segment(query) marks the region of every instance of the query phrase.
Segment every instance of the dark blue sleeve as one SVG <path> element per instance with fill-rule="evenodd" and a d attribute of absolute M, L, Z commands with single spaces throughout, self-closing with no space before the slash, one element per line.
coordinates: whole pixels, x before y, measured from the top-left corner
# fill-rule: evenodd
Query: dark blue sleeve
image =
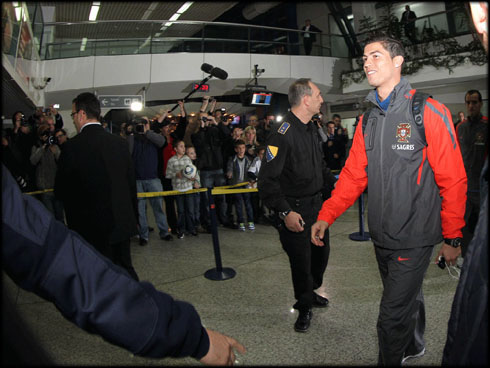
<path fill-rule="evenodd" d="M 15 181 L 2 164 L 2 266 L 15 283 L 24 289 L 30 291 L 55 304 L 64 317 L 88 332 L 98 334 L 109 342 L 122 347 L 137 355 L 154 358 L 191 356 L 199 360 L 209 351 L 209 339 L 198 314 L 191 304 L 175 300 L 169 295 L 156 290 L 150 283 L 135 281 L 121 268 L 99 253 L 81 237 L 56 220 L 40 201 L 21 193 Z"/>

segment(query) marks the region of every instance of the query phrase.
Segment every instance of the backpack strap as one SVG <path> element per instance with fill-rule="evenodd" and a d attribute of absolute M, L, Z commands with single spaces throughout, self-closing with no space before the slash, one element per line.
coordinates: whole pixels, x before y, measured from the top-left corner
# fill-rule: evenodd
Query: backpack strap
<path fill-rule="evenodd" d="M 416 126 L 424 140 L 426 142 L 425 134 L 424 121 L 424 114 L 425 104 L 428 98 L 432 98 L 432 96 L 428 94 L 423 92 L 415 91 L 411 101 L 411 107 L 412 113 Z"/>

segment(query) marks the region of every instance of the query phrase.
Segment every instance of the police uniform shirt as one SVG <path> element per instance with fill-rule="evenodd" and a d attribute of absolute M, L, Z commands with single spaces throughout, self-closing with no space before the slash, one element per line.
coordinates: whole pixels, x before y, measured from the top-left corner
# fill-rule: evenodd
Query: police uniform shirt
<path fill-rule="evenodd" d="M 290 111 L 280 126 L 272 132 L 269 138 L 264 159 L 259 174 L 258 187 L 260 196 L 267 207 L 280 212 L 288 210 L 290 206 L 284 197 L 301 198 L 311 196 L 322 190 L 327 178 L 331 175 L 325 164 L 316 126 L 311 122 L 304 124 Z"/>

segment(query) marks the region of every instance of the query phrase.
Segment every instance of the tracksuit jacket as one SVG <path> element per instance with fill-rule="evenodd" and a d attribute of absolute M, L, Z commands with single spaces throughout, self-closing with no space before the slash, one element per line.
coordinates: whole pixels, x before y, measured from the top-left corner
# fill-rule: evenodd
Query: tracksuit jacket
<path fill-rule="evenodd" d="M 426 101 L 424 112 L 424 129 L 419 130 L 414 121 L 411 105 L 411 100 L 415 92 L 406 79 L 402 78 L 399 84 L 394 88 L 388 109 L 385 113 L 376 101 L 374 90 L 367 96 L 367 100 L 375 104 L 364 133 L 362 127 L 362 117 L 357 126 L 349 156 L 330 199 L 324 203 L 317 219 L 325 221 L 330 225 L 348 208 L 352 205 L 369 184 L 368 206 L 369 210 L 368 221 L 369 231 L 374 243 L 389 249 L 406 249 L 434 245 L 446 238 L 462 237 L 461 229 L 464 225 L 467 180 L 460 150 L 449 110 L 442 104 L 431 98 Z M 425 139 L 420 135 L 425 130 Z"/>
<path fill-rule="evenodd" d="M 88 332 L 98 334 L 109 342 L 124 348 L 139 356 L 156 358 L 191 356 L 200 359 L 209 351 L 209 338 L 197 312 L 191 304 L 173 299 L 170 295 L 160 292 L 149 282 L 137 282 L 130 277 L 126 270 L 114 264 L 96 250 L 79 235 L 54 219 L 53 215 L 37 199 L 21 193 L 17 183 L 2 163 L 2 267 L 12 280 L 19 286 L 53 303 L 65 318 Z M 21 331 L 5 331 L 8 341 L 14 341 Z M 16 346 L 23 349 L 25 354 L 31 354 L 31 346 Z"/>

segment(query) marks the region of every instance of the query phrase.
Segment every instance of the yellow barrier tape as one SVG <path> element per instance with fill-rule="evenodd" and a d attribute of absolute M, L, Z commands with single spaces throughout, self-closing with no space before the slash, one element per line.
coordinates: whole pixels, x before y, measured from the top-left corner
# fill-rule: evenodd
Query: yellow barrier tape
<path fill-rule="evenodd" d="M 41 190 L 37 191 L 24 193 L 25 194 L 32 195 L 41 194 L 47 192 L 51 192 L 55 190 L 53 189 L 44 189 L 46 190 Z"/>
<path fill-rule="evenodd" d="M 248 182 L 237 183 L 239 184 L 216 187 L 212 189 L 212 195 L 222 195 L 238 193 L 254 192 L 258 192 L 258 188 L 252 188 L 230 189 L 244 186 L 248 184 Z M 153 197 L 168 196 L 206 192 L 208 188 L 198 188 L 200 189 L 195 189 L 184 192 L 174 190 L 174 191 L 153 192 L 137 193 L 137 198 L 148 198 Z M 44 193 L 53 191 L 53 189 L 47 189 L 38 191 L 26 193 L 31 195 Z M 332 170 L 332 173 L 336 172 L 340 172 L 340 170 Z"/>

